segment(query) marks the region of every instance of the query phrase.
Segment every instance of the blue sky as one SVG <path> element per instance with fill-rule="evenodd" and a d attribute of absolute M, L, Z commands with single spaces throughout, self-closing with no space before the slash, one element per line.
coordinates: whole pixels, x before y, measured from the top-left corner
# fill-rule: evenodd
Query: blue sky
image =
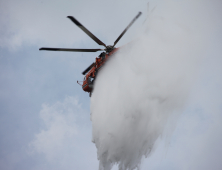
<path fill-rule="evenodd" d="M 75 81 L 83 79 L 81 72 L 93 62 L 98 53 L 81 53 L 47 52 L 37 50 L 42 47 L 85 48 L 98 48 L 97 44 L 71 22 L 66 16 L 73 15 L 95 35 L 107 44 L 111 45 L 139 10 L 144 13 L 124 36 L 116 46 L 120 46 L 135 38 L 147 14 L 147 1 L 143 0 L 136 1 L 126 0 L 103 1 L 97 0 L 93 1 L 85 0 L 81 1 L 73 0 L 49 0 L 33 1 L 21 0 L 17 1 L 13 0 L 4 1 L 0 0 L 0 7 L 0 101 L 0 169 L 7 170 L 70 169 L 98 169 L 97 151 L 95 146 L 92 142 L 92 124 L 90 120 L 90 98 Z M 141 169 L 149 169 L 154 170 L 171 169 L 221 169 L 222 165 L 220 160 L 221 156 L 222 128 L 221 122 L 222 104 L 222 81 L 221 77 L 222 69 L 221 65 L 222 25 L 220 19 L 221 14 L 220 9 L 222 5 L 220 1 L 214 0 L 209 7 L 210 21 L 214 29 L 209 30 L 211 35 L 197 74 L 193 88 L 183 111 L 178 119 L 175 129 L 169 139 L 159 138 L 154 151 L 148 158 L 142 161 Z M 161 6 L 163 1 L 151 0 L 150 8 Z"/>

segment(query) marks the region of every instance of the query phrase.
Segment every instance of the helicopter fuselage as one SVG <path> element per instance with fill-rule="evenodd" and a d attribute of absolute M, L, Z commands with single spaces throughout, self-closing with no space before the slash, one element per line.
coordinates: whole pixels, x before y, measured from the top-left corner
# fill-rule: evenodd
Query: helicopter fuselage
<path fill-rule="evenodd" d="M 85 92 L 89 92 L 91 96 L 93 89 L 94 82 L 99 71 L 104 65 L 107 60 L 117 51 L 120 49 L 118 48 L 116 48 L 111 51 L 112 52 L 106 53 L 101 53 L 99 57 L 96 57 L 95 61 L 96 62 L 91 65 L 93 65 L 90 70 L 89 70 L 84 78 L 82 86 L 82 88 Z"/>
<path fill-rule="evenodd" d="M 129 28 L 141 14 L 141 12 L 139 12 L 130 23 L 119 36 L 115 41 L 113 45 L 108 45 L 108 46 L 100 40 L 94 35 L 85 27 L 77 20 L 72 16 L 66 16 L 75 24 L 90 37 L 99 45 L 101 45 L 105 47 L 105 49 L 86 49 L 66 48 L 59 48 L 43 47 L 38 50 L 57 51 L 77 52 L 91 52 L 104 51 L 96 59 L 94 63 L 93 63 L 82 72 L 83 75 L 85 75 L 83 82 L 83 84 L 80 84 L 77 80 L 77 83 L 81 85 L 83 90 L 88 93 L 89 91 L 90 97 L 93 90 L 93 85 L 99 70 L 103 67 L 105 63 L 109 58 L 111 56 L 120 48 L 115 48 L 115 46 L 122 37 L 126 32 Z"/>

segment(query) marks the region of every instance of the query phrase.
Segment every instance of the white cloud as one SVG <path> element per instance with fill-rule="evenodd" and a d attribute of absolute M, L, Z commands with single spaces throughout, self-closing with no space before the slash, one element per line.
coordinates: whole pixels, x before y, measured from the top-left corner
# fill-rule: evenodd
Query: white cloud
<path fill-rule="evenodd" d="M 47 160 L 51 161 L 55 161 L 60 155 L 59 153 L 63 152 L 67 145 L 74 142 L 77 137 L 79 130 L 76 124 L 76 115 L 84 113 L 83 112 L 83 110 L 78 102 L 78 99 L 74 97 L 66 97 L 64 101 L 62 102 L 58 102 L 52 105 L 44 104 L 42 105 L 42 109 L 40 112 L 40 117 L 42 120 L 45 126 L 45 128 L 41 130 L 41 132 L 35 135 L 35 139 L 31 142 L 30 147 L 31 147 L 33 152 L 42 153 L 46 156 Z"/>

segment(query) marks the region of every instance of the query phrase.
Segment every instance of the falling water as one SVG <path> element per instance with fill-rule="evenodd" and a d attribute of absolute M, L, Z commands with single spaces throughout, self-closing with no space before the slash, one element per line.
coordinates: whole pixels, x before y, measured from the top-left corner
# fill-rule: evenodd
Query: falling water
<path fill-rule="evenodd" d="M 120 49 L 106 64 L 104 68 L 99 72 L 91 100 L 91 117 L 93 129 L 92 135 L 92 139 L 97 148 L 97 155 L 100 163 L 99 170 L 110 170 L 114 164 L 118 164 L 120 170 L 140 168 L 141 159 L 150 155 L 154 150 L 158 138 L 165 135 L 169 134 L 175 125 L 176 119 L 183 110 L 185 106 L 196 77 L 198 74 L 198 64 L 200 63 L 210 35 L 209 33 L 212 28 L 210 21 L 210 17 L 206 12 L 208 1 L 194 1 L 188 0 L 180 1 L 169 0 L 165 1 L 160 1 L 153 12 L 149 14 L 147 20 L 140 30 L 139 38 Z"/>

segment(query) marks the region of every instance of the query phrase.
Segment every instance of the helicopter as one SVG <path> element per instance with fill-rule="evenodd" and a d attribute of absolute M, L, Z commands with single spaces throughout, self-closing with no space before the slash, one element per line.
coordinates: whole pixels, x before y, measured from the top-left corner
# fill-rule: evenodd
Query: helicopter
<path fill-rule="evenodd" d="M 95 62 L 94 62 L 83 71 L 82 74 L 86 76 L 84 77 L 83 81 L 83 84 L 80 84 L 77 80 L 77 83 L 81 85 L 83 90 L 87 93 L 88 91 L 90 98 L 92 93 L 95 79 L 96 79 L 96 74 L 97 76 L 99 70 L 103 67 L 105 63 L 108 59 L 110 57 L 116 52 L 120 49 L 115 47 L 115 46 L 122 37 L 126 32 L 129 28 L 142 13 L 140 12 L 139 12 L 130 23 L 119 36 L 116 40 L 113 45 L 107 45 L 100 40 L 94 35 L 76 19 L 72 16 L 67 16 L 67 18 L 68 18 L 90 37 L 99 45 L 101 45 L 105 47 L 105 49 L 80 49 L 60 48 L 55 48 L 43 47 L 38 50 L 57 51 L 76 52 L 92 52 L 103 51 L 97 58 L 96 56 Z"/>

